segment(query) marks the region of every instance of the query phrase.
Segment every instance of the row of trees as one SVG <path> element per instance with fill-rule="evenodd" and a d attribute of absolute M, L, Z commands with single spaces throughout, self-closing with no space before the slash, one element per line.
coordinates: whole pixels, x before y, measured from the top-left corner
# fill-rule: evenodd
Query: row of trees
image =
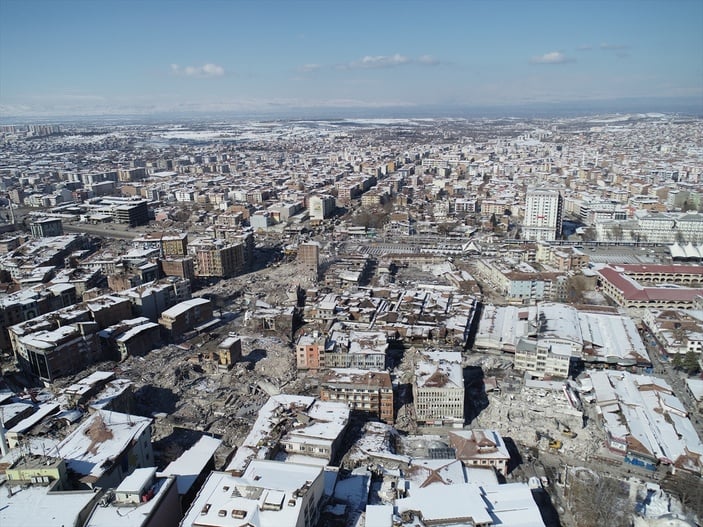
<path fill-rule="evenodd" d="M 701 372 L 699 361 L 699 354 L 689 350 L 686 354 L 676 354 L 672 361 L 673 366 L 677 369 L 685 372 L 689 375 L 694 375 Z"/>

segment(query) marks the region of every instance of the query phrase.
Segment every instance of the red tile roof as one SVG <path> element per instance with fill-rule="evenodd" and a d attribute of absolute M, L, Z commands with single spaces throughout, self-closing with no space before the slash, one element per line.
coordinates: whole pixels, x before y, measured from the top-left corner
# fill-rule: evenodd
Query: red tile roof
<path fill-rule="evenodd" d="M 700 274 L 703 280 L 703 266 L 695 266 L 687 265 L 683 266 L 669 265 L 620 265 L 615 268 L 607 266 L 597 270 L 602 278 L 607 281 L 620 291 L 625 299 L 631 301 L 673 301 L 692 302 L 695 297 L 703 294 L 703 288 L 683 287 L 645 287 L 640 284 L 627 273 L 677 274 L 675 273 Z"/>

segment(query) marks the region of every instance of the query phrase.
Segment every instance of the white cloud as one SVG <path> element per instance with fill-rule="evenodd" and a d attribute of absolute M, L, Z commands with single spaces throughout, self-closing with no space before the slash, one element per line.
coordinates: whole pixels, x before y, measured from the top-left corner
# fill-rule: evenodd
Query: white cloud
<path fill-rule="evenodd" d="M 530 59 L 530 62 L 534 64 L 560 64 L 572 61 L 568 58 L 562 53 L 557 51 L 552 51 L 539 56 L 535 56 Z"/>
<path fill-rule="evenodd" d="M 350 67 L 357 68 L 385 68 L 394 67 L 409 63 L 411 59 L 405 56 L 398 54 L 387 56 L 380 55 L 376 56 L 365 56 L 361 59 L 350 64 Z"/>
<path fill-rule="evenodd" d="M 201 66 L 188 66 L 182 67 L 177 64 L 171 64 L 170 68 L 173 75 L 191 77 L 220 77 L 224 75 L 225 71 L 223 67 L 212 63 L 207 63 Z"/>
<path fill-rule="evenodd" d="M 417 62 L 424 65 L 437 65 L 439 64 L 439 60 L 430 55 L 423 55 L 419 57 L 418 56 Z"/>
<path fill-rule="evenodd" d="M 225 72 L 223 67 L 218 65 L 207 63 L 202 68 L 203 73 L 208 76 L 222 76 Z"/>
<path fill-rule="evenodd" d="M 344 64 L 336 66 L 340 69 L 386 69 L 413 64 L 427 66 L 439 65 L 440 61 L 430 55 L 425 54 L 415 58 L 410 57 L 396 53 L 392 55 L 369 55 L 365 56 L 360 59 Z"/>

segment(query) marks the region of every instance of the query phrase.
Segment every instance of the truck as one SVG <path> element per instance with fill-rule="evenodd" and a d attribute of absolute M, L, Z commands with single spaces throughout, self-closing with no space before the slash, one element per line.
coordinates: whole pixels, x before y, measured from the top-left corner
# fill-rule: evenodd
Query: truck
<path fill-rule="evenodd" d="M 561 449 L 562 445 L 561 441 L 557 439 L 549 441 L 549 449 L 555 451 Z"/>

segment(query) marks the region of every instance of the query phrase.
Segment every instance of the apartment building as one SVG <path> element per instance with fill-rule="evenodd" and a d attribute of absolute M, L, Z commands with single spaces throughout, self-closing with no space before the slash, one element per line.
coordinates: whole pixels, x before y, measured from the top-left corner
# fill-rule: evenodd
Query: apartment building
<path fill-rule="evenodd" d="M 360 369 L 331 369 L 324 372 L 320 377 L 320 400 L 346 403 L 351 410 L 369 414 L 389 423 L 393 423 L 393 391 L 389 372 L 358 370 Z"/>
<path fill-rule="evenodd" d="M 688 352 L 699 354 L 703 353 L 703 311 L 699 309 L 646 309 L 642 316 L 642 320 L 657 339 L 665 348 L 668 354 L 684 354 Z"/>
<path fill-rule="evenodd" d="M 518 370 L 526 372 L 534 377 L 542 378 L 547 377 L 555 377 L 565 379 L 568 377 L 569 370 L 572 354 L 571 346 L 567 344 L 551 343 L 542 343 L 536 340 L 521 338 L 518 342 L 515 350 L 514 363 L 514 368 Z"/>
<path fill-rule="evenodd" d="M 230 278 L 242 272 L 246 265 L 245 256 L 245 247 L 243 243 L 232 243 L 217 239 L 199 239 L 188 245 L 188 250 L 194 259 L 195 275 L 198 277 L 209 277 Z"/>
<path fill-rule="evenodd" d="M 147 233 L 132 240 L 132 244 L 136 247 L 142 249 L 158 249 L 161 256 L 183 256 L 187 254 L 188 236 L 186 232 L 158 232 L 154 233 Z"/>
<path fill-rule="evenodd" d="M 383 370 L 386 362 L 386 351 L 388 347 L 387 338 L 384 332 L 364 332 L 333 330 L 326 339 L 318 333 L 300 335 L 296 345 L 296 361 L 298 370 L 317 370 L 323 368 L 349 368 L 365 370 Z"/>
<path fill-rule="evenodd" d="M 101 341 L 101 347 L 105 355 L 117 360 L 124 360 L 130 356 L 143 356 L 161 344 L 161 333 L 159 325 L 145 317 L 139 317 L 134 319 L 125 320 L 121 323 L 102 330 L 99 334 Z"/>
<path fill-rule="evenodd" d="M 190 280 L 182 279 L 175 277 L 169 277 L 146 285 L 142 285 L 120 292 L 119 296 L 123 297 L 128 299 L 132 305 L 133 314 L 144 316 L 152 321 L 156 321 L 163 311 L 181 302 L 191 298 L 191 284 Z"/>
<path fill-rule="evenodd" d="M 51 382 L 58 377 L 75 373 L 94 363 L 105 359 L 97 335 L 98 331 L 131 316 L 130 302 L 125 299 L 113 296 L 103 296 L 84 303 L 55 311 L 9 327 L 8 334 L 17 362 L 22 370 L 43 380 Z"/>
<path fill-rule="evenodd" d="M 296 361 L 297 369 L 302 370 L 317 370 L 324 366 L 324 358 L 325 338 L 317 332 L 310 334 L 304 334 L 299 337 L 296 343 Z"/>
<path fill-rule="evenodd" d="M 301 243 L 298 248 L 297 260 L 303 267 L 306 273 L 315 281 L 317 280 L 319 273 L 320 249 L 320 244 L 317 242 Z"/>
<path fill-rule="evenodd" d="M 147 224 L 149 221 L 149 213 L 146 199 L 117 205 L 113 209 L 113 214 L 114 220 L 118 223 L 123 223 L 133 227 Z"/>
<path fill-rule="evenodd" d="M 91 488 L 115 488 L 130 474 L 137 468 L 153 466 L 154 458 L 151 440 L 151 419 L 143 417 L 102 410 L 98 410 L 85 420 L 56 447 L 66 462 L 67 469 L 82 484 Z M 92 445 L 99 445 L 98 449 Z"/>
<path fill-rule="evenodd" d="M 324 366 L 328 368 L 355 368 L 365 370 L 384 370 L 386 362 L 386 353 L 389 347 L 387 334 L 382 331 L 360 331 L 343 329 L 338 326 L 333 326 L 326 342 L 324 357 Z"/>
<path fill-rule="evenodd" d="M 320 221 L 329 218 L 336 208 L 336 203 L 333 196 L 325 195 L 314 195 L 309 197 L 309 209 L 310 219 L 314 221 Z"/>
<path fill-rule="evenodd" d="M 21 290 L 13 294 L 0 297 L 0 350 L 9 351 L 12 347 L 9 336 L 8 327 L 29 320 L 43 314 L 75 304 L 78 298 L 75 286 L 69 283 L 62 283 L 54 285 L 43 286 L 39 288 Z"/>
<path fill-rule="evenodd" d="M 554 268 L 558 271 L 563 272 L 580 269 L 587 267 L 591 258 L 581 250 L 574 247 L 563 247 L 553 246 L 545 242 L 541 242 L 537 244 L 536 257 L 536 261 L 540 263 L 547 264 Z"/>
<path fill-rule="evenodd" d="M 103 356 L 97 336 L 98 326 L 93 322 L 81 322 L 75 324 L 64 326 L 51 330 L 41 330 L 25 336 L 18 337 L 15 341 L 15 353 L 20 367 L 26 372 L 48 382 L 53 382 L 59 377 L 78 372 L 95 362 L 108 358 Z"/>
<path fill-rule="evenodd" d="M 523 239 L 536 241 L 547 240 L 555 240 L 559 238 L 561 234 L 562 225 L 563 199 L 560 191 L 551 189 L 541 188 L 530 188 L 526 193 L 524 218 L 523 225 Z"/>
<path fill-rule="evenodd" d="M 565 297 L 567 276 L 562 272 L 539 272 L 533 267 L 522 262 L 518 265 L 509 266 L 504 262 L 493 260 L 482 259 L 477 261 L 477 272 L 492 283 L 506 298 L 507 302 L 521 304 L 532 304 L 536 302 L 546 300 L 563 301 Z"/>
<path fill-rule="evenodd" d="M 195 265 L 193 257 L 187 256 L 189 257 L 177 258 L 166 258 L 158 260 L 163 275 L 168 276 L 181 278 L 181 279 L 190 281 L 196 279 L 195 270 Z"/>
<path fill-rule="evenodd" d="M 432 425 L 452 425 L 456 427 L 462 427 L 464 423 L 464 383 L 461 365 L 461 354 L 457 352 L 423 352 L 415 364 L 415 374 L 412 388 L 416 415 L 416 420 L 420 423 Z"/>
<path fill-rule="evenodd" d="M 349 422 L 350 410 L 346 404 L 340 402 L 320 401 L 313 397 L 298 395 L 281 394 L 270 397 L 258 412 L 256 421 L 248 434 L 226 467 L 226 471 L 234 475 L 241 476 L 253 459 L 270 459 L 275 458 L 280 461 L 310 464 L 328 464 L 336 457 L 344 439 L 344 433 Z"/>

